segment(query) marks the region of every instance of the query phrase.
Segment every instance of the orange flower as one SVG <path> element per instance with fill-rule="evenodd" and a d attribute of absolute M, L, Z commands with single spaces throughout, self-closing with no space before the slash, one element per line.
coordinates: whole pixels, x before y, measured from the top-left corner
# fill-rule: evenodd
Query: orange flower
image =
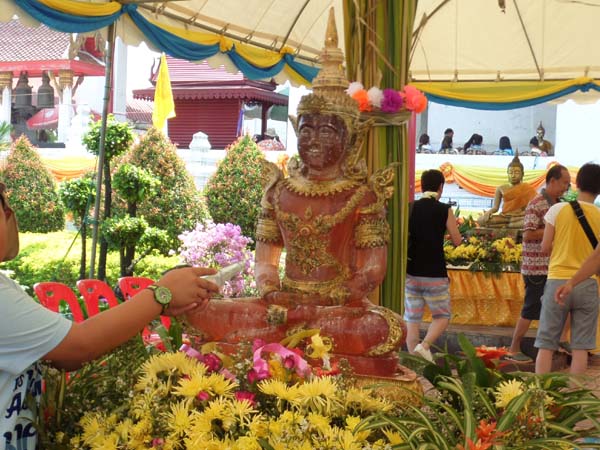
<path fill-rule="evenodd" d="M 372 105 L 371 105 L 369 100 L 367 91 L 363 89 L 359 90 L 358 90 L 352 94 L 352 98 L 358 102 L 359 104 L 359 109 L 361 112 L 365 112 L 372 111 Z"/>
<path fill-rule="evenodd" d="M 460 444 L 457 445 L 456 449 L 459 450 L 485 450 L 489 449 L 492 445 L 492 443 L 483 442 L 479 439 L 475 442 L 474 442 L 469 438 L 467 438 L 467 448 L 464 447 Z"/>

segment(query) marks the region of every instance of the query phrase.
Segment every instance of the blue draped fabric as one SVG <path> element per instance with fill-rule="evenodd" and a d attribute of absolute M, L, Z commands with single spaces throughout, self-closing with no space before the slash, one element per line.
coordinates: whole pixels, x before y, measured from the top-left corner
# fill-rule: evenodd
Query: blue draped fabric
<path fill-rule="evenodd" d="M 120 11 L 112 15 L 96 17 L 98 16 L 89 17 L 70 15 L 54 10 L 35 0 L 13 0 L 17 5 L 26 12 L 40 22 L 52 28 L 62 32 L 71 33 L 81 33 L 93 31 L 101 28 L 106 27 L 116 21 L 124 12 L 124 8 Z"/>
<path fill-rule="evenodd" d="M 18 6 L 37 20 L 51 28 L 68 33 L 80 33 L 93 31 L 107 26 L 113 23 L 126 13 L 149 41 L 159 50 L 173 57 L 193 61 L 200 61 L 214 56 L 221 50 L 219 44 L 206 45 L 186 40 L 148 21 L 139 11 L 136 4 L 124 4 L 117 13 L 104 16 L 87 16 L 63 13 L 45 5 L 38 0 L 13 0 Z M 243 72 L 245 76 L 252 80 L 272 78 L 282 71 L 286 64 L 305 80 L 309 83 L 316 75 L 319 69 L 306 64 L 298 63 L 291 54 L 284 54 L 282 58 L 277 64 L 267 67 L 260 67 L 245 59 L 235 51 L 235 46 L 231 49 L 225 52 L 239 70 Z"/>
<path fill-rule="evenodd" d="M 521 108 L 540 104 L 554 100 L 577 91 L 587 92 L 592 89 L 600 92 L 600 86 L 593 83 L 587 83 L 583 85 L 575 85 L 548 95 L 520 101 L 491 103 L 492 102 L 480 102 L 460 100 L 436 95 L 424 92 L 429 101 L 446 105 L 473 109 L 497 111 L 504 110 Z"/>
<path fill-rule="evenodd" d="M 199 61 L 213 56 L 219 52 L 219 45 L 204 45 L 195 43 L 184 39 L 158 27 L 147 20 L 137 11 L 137 6 L 130 4 L 126 6 L 128 14 L 132 20 L 148 39 L 151 42 L 160 50 L 171 56 L 181 59 L 192 61 Z"/>

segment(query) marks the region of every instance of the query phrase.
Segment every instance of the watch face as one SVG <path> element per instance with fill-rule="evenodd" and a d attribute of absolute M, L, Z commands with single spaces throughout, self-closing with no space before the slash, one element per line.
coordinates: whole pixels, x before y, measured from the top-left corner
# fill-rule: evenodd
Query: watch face
<path fill-rule="evenodd" d="M 169 303 L 171 301 L 172 297 L 170 290 L 165 287 L 159 286 L 154 290 L 155 294 L 155 299 L 161 304 L 165 305 Z"/>

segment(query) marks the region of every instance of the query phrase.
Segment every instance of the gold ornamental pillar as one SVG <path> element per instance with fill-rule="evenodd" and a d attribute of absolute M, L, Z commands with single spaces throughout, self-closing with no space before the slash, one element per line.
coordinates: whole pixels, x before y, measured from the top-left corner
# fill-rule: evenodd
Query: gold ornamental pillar
<path fill-rule="evenodd" d="M 73 78 L 73 70 L 59 70 L 58 74 L 60 91 L 59 99 L 58 136 L 58 141 L 63 143 L 67 142 L 73 114 L 72 98 Z"/>
<path fill-rule="evenodd" d="M 13 75 L 12 71 L 5 71 L 0 73 L 0 123 L 4 122 L 10 124 L 12 119 L 11 115 L 12 93 L 12 83 Z M 10 136 L 4 137 L 10 139 Z"/>

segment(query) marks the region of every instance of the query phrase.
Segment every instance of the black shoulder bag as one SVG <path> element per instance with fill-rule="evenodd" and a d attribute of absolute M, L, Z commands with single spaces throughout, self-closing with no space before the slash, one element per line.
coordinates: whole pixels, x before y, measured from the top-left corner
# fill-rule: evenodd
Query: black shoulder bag
<path fill-rule="evenodd" d="M 598 244 L 598 241 L 593 232 L 578 201 L 574 200 L 569 202 L 575 213 L 588 239 L 591 244 L 594 250 Z"/>

